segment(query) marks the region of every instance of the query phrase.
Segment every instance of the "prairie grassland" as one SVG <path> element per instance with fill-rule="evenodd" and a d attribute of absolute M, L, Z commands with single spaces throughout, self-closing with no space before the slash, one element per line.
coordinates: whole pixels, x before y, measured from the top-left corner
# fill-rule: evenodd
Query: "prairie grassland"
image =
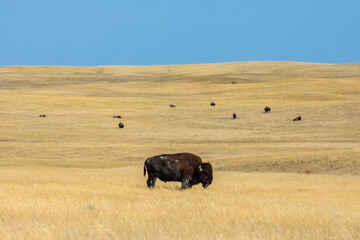
<path fill-rule="evenodd" d="M 198 65 L 134 67 L 130 66 L 82 67 L 42 67 L 28 66 L 0 68 L 0 232 L 1 239 L 184 239 L 360 239 L 360 233 L 360 63 L 338 65 L 283 62 L 250 62 Z M 214 183 L 204 191 L 199 185 L 188 191 L 179 191 L 179 183 L 158 183 L 155 190 L 147 190 L 142 171 L 143 162 L 148 157 L 159 153 L 193 152 L 214 166 Z M 299 122 L 290 121 L 299 114 L 304 119 Z M 273 109 L 269 114 L 262 113 L 266 105 Z M 125 129 L 118 129 L 117 125 L 121 120 L 125 125 Z M 123 119 L 113 119 L 112 115 L 121 115 Z M 234 112 L 238 115 L 238 120 L 231 119 Z M 39 114 L 46 114 L 47 118 L 39 118 Z M 217 104 L 210 108 L 211 100 Z M 169 104 L 174 104 L 177 108 L 169 108 Z"/>
<path fill-rule="evenodd" d="M 146 189 L 141 169 L 135 166 L 111 169 L 20 168 L 2 168 L 0 207 L 1 218 L 0 225 L 0 235 L 2 239 L 358 239 L 360 235 L 359 194 L 360 178 L 352 176 L 338 176 L 306 175 L 279 173 L 248 173 L 216 171 L 213 184 L 205 191 L 201 186 L 196 186 L 189 190 L 179 191 L 179 184 L 158 182 L 155 190 Z"/>

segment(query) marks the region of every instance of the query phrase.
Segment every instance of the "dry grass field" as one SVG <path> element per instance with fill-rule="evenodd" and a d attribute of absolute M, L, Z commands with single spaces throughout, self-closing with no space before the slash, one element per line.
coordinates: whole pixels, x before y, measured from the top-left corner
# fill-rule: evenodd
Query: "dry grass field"
<path fill-rule="evenodd" d="M 0 239 L 360 239 L 360 63 L 334 65 L 290 62 L 246 62 L 232 63 L 168 66 L 41 67 L 29 66 L 0 67 Z M 180 191 L 180 183 L 163 183 L 158 181 L 155 189 L 147 189 L 143 174 L 143 163 L 147 157 L 160 153 L 192 152 L 214 166 L 214 182 L 205 190 L 199 185 L 184 191 Z M 264 113 L 264 106 L 271 106 L 271 113 Z M 293 122 L 293 118 L 300 115 L 303 121 Z M 117 128 L 120 121 L 124 123 L 125 129 Z M 121 119 L 111 118 L 115 115 L 122 115 Z M 46 118 L 40 118 L 39 114 L 47 114 Z M 232 119 L 234 111 L 239 118 Z M 212 101 L 216 103 L 215 107 L 209 106 Z"/>

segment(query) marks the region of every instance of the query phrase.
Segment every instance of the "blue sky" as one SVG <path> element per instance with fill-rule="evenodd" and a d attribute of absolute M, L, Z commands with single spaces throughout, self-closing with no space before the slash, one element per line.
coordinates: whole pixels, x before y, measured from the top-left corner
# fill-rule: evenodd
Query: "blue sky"
<path fill-rule="evenodd" d="M 360 0 L 354 0 L 243 0 L 130 0 L 126 1 L 114 0 L 0 0 L 0 66 L 19 65 L 58 65 L 81 66 L 112 65 L 148 65 L 181 64 L 246 61 L 292 61 L 336 63 L 360 62 Z"/>

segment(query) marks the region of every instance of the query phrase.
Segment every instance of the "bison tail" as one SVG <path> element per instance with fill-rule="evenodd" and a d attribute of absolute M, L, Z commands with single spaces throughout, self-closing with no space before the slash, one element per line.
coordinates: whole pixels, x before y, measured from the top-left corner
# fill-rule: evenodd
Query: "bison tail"
<path fill-rule="evenodd" d="M 144 164 L 144 178 L 146 175 L 146 168 Z"/>

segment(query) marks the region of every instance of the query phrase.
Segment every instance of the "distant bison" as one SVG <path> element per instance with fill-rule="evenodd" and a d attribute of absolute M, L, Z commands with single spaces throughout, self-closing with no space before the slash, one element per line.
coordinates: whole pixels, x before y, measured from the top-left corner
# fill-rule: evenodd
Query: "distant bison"
<path fill-rule="evenodd" d="M 194 185 L 201 183 L 203 188 L 207 188 L 212 182 L 213 178 L 213 172 L 212 167 L 210 163 L 203 163 L 200 157 L 196 155 L 189 153 L 178 153 L 176 154 L 164 154 L 151 157 L 147 159 L 144 164 L 144 176 L 146 176 L 146 170 L 148 173 L 147 186 L 150 188 L 155 187 L 156 179 L 158 178 L 162 181 L 166 183 L 168 181 L 176 181 L 182 183 L 181 188 L 183 189 L 190 188 Z"/>
<path fill-rule="evenodd" d="M 295 118 L 294 117 L 293 121 L 301 121 L 301 116 L 299 116 Z"/>
<path fill-rule="evenodd" d="M 114 118 L 121 118 L 121 116 L 119 115 L 115 116 L 112 117 Z"/>
<path fill-rule="evenodd" d="M 124 128 L 124 124 L 121 122 L 118 124 L 119 128 Z"/>
<path fill-rule="evenodd" d="M 215 106 L 215 103 L 213 102 L 210 103 L 211 106 Z"/>
<path fill-rule="evenodd" d="M 177 107 L 175 105 L 171 104 L 170 103 L 170 107 Z"/>
<path fill-rule="evenodd" d="M 46 117 L 46 115 L 39 115 L 39 117 Z"/>
<path fill-rule="evenodd" d="M 237 116 L 236 113 L 233 113 L 233 119 L 236 119 Z"/>
<path fill-rule="evenodd" d="M 267 106 L 264 108 L 264 110 L 266 113 L 271 112 L 271 108 Z"/>

